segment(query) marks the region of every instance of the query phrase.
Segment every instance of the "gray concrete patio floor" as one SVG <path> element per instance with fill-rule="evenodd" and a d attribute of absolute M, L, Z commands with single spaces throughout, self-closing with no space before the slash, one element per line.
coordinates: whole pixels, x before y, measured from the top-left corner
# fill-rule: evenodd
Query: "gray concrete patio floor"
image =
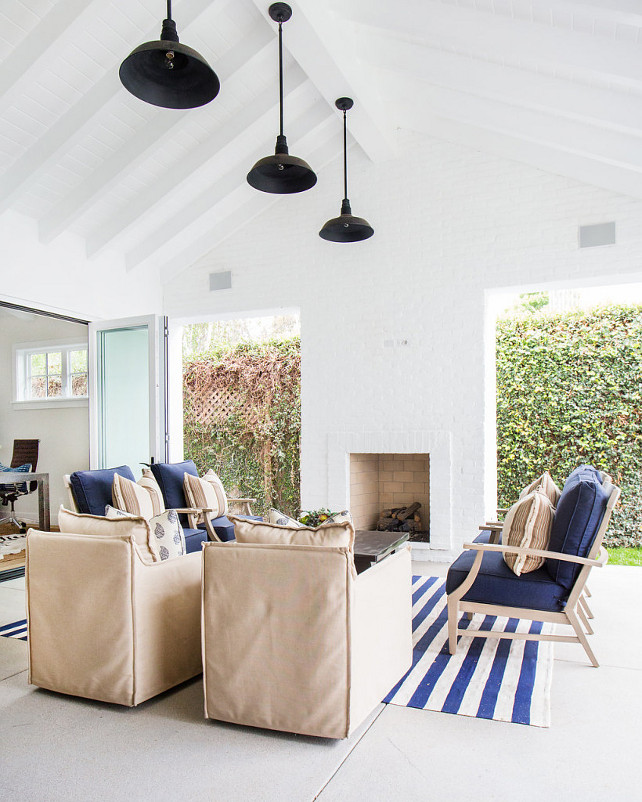
<path fill-rule="evenodd" d="M 200 678 L 131 710 L 67 697 L 28 686 L 26 643 L 0 637 L 0 798 L 19 801 L 82 800 L 213 800 L 217 802 L 339 800 L 488 800 L 561 798 L 565 800 L 642 800 L 642 786 L 638 768 L 642 726 L 642 623 L 638 614 L 642 600 L 642 568 L 610 567 L 591 573 L 596 635 L 591 639 L 602 667 L 592 669 L 579 645 L 556 644 L 552 696 L 552 727 L 543 729 L 381 704 L 352 739 L 336 742 L 240 727 L 203 720 Z M 0 624 L 24 617 L 24 579 L 0 584 Z M 414 572 L 443 575 L 446 566 L 417 562 Z"/>

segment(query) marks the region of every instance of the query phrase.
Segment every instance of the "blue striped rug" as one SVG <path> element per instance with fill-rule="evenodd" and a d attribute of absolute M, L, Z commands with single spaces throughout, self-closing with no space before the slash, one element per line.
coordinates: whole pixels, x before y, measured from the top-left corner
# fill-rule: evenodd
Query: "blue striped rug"
<path fill-rule="evenodd" d="M 17 621 L 6 625 L 0 626 L 0 636 L 17 639 L 25 641 L 27 640 L 27 619 Z"/>
<path fill-rule="evenodd" d="M 543 727 L 550 727 L 550 694 L 553 660 L 553 642 L 541 642 L 460 636 L 456 655 L 449 655 L 448 646 L 445 580 L 437 577 L 414 576 L 413 581 L 413 666 L 386 697 L 383 702 L 404 706 Z M 471 623 L 463 616 L 459 624 L 460 629 L 469 626 L 486 630 L 530 632 L 552 631 L 552 625 L 529 621 L 476 614 Z"/>

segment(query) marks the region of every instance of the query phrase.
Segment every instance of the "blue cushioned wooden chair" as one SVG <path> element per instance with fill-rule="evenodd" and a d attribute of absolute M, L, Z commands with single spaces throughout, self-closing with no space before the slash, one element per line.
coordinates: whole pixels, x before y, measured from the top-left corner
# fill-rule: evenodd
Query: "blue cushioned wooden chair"
<path fill-rule="evenodd" d="M 594 667 L 599 665 L 586 636 L 593 633 L 584 608 L 583 593 L 591 568 L 605 565 L 609 557 L 601 543 L 621 490 L 606 476 L 590 466 L 583 465 L 576 469 L 567 479 L 556 509 L 548 550 L 524 548 L 489 542 L 489 535 L 482 535 L 475 543 L 465 544 L 465 550 L 450 567 L 447 578 L 449 647 L 451 655 L 456 652 L 458 635 L 529 640 L 548 640 L 581 643 Z M 475 613 L 570 625 L 576 634 L 545 634 L 490 631 L 457 627 L 461 612 L 471 617 Z M 506 565 L 503 556 L 506 552 L 544 557 L 546 563 L 535 571 L 518 576 Z"/>

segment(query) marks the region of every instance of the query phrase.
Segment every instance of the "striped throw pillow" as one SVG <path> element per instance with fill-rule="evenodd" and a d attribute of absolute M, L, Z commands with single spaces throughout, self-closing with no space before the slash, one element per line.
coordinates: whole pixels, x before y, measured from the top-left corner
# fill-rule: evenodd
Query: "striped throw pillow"
<path fill-rule="evenodd" d="M 536 490 L 544 493 L 549 499 L 554 507 L 556 507 L 560 497 L 561 491 L 552 478 L 549 472 L 547 470 L 519 493 L 519 500 Z"/>
<path fill-rule="evenodd" d="M 202 478 L 186 473 L 184 475 L 184 492 L 189 506 L 196 508 L 208 508 L 212 510 L 211 517 L 216 518 L 226 515 L 228 507 L 226 494 L 219 477 L 210 469 Z"/>
<path fill-rule="evenodd" d="M 502 532 L 502 544 L 537 549 L 547 549 L 549 542 L 555 511 L 551 502 L 547 495 L 538 489 L 522 498 L 511 507 L 506 515 Z M 510 553 L 504 553 L 504 559 L 509 568 L 518 576 L 524 573 L 532 572 L 544 564 L 546 558 Z"/>
<path fill-rule="evenodd" d="M 143 476 L 137 483 L 115 473 L 112 488 L 112 495 L 114 506 L 119 509 L 134 515 L 142 517 L 148 520 L 164 512 L 165 508 L 160 488 L 153 478 Z"/>

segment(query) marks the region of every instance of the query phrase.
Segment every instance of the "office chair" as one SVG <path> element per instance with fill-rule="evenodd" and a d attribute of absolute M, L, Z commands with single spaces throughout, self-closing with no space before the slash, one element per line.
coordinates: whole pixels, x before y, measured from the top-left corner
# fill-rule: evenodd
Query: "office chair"
<path fill-rule="evenodd" d="M 22 531 L 26 531 L 26 525 L 17 520 L 14 507 L 16 500 L 21 496 L 34 492 L 37 488 L 37 482 L 33 481 L 28 484 L 24 483 L 0 484 L 0 503 L 4 506 L 10 505 L 10 515 L 0 520 L 0 524 L 10 522 L 16 526 Z M 38 459 L 39 439 L 14 439 L 13 452 L 10 468 L 16 468 L 26 465 L 30 465 L 30 471 L 35 473 Z M 0 479 L 2 474 L 0 471 Z"/>

